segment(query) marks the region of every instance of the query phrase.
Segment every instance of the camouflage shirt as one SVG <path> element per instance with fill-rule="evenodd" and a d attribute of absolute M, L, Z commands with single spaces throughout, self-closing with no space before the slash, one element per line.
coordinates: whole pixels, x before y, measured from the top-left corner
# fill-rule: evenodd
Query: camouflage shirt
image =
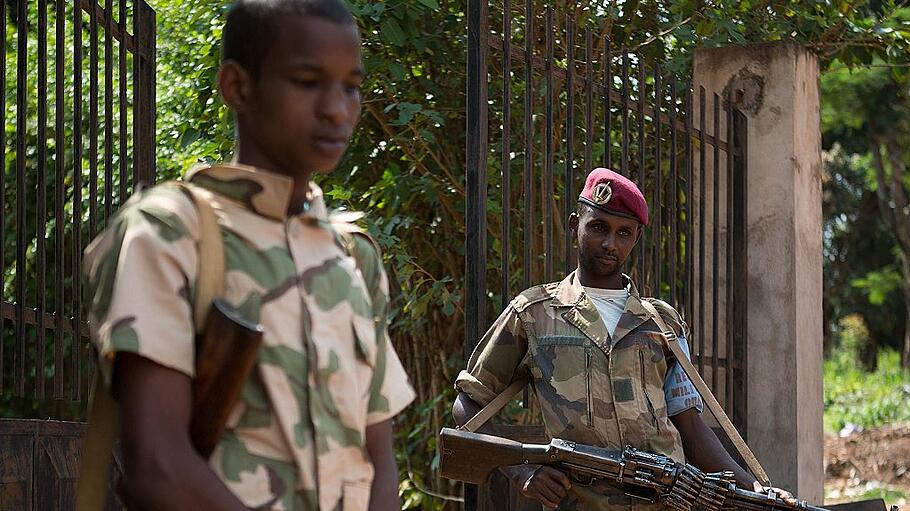
<path fill-rule="evenodd" d="M 320 189 L 312 184 L 309 211 L 292 217 L 286 213 L 292 190 L 291 179 L 240 165 L 223 165 L 195 171 L 189 178 L 206 195 L 215 210 L 224 239 L 226 298 L 247 319 L 264 325 L 264 338 L 253 377 L 249 378 L 227 424 L 227 430 L 208 463 L 229 488 L 247 507 L 264 510 L 367 510 L 373 470 L 365 449 L 365 427 L 394 417 L 415 396 L 387 334 L 388 285 L 377 248 L 365 237 L 355 236 L 350 252 L 359 251 L 359 265 L 344 246 L 329 220 Z M 176 186 L 158 186 L 136 195 L 119 212 L 108 229 L 88 248 L 85 261 L 92 337 L 100 355 L 102 371 L 109 383 L 113 358 L 117 352 L 131 352 L 193 377 L 194 371 L 194 333 L 191 304 L 197 273 L 198 216 L 191 200 Z"/>
<path fill-rule="evenodd" d="M 573 272 L 561 282 L 532 287 L 516 297 L 488 331 L 471 356 L 467 369 L 459 374 L 455 386 L 479 404 L 485 405 L 518 378 L 528 378 L 539 402 L 545 429 L 548 436 L 611 449 L 621 449 L 627 445 L 670 456 L 678 461 L 685 461 L 679 433 L 668 418 L 664 388 L 668 369 L 676 362 L 657 324 L 642 303 L 642 299 L 629 279 L 625 278 L 630 297 L 611 337 L 598 311 Z M 569 510 L 648 509 L 611 487 L 595 483 L 595 487 L 575 484 L 559 508 Z M 674 309 L 662 301 L 649 298 L 666 323 L 682 337 L 687 327 Z"/>

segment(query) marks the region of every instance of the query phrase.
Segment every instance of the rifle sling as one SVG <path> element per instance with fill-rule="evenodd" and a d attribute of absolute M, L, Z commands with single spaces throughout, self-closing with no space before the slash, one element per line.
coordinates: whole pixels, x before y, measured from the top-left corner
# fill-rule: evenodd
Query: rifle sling
<path fill-rule="evenodd" d="M 81 466 L 78 483 L 75 507 L 75 511 L 97 511 L 105 508 L 108 488 L 108 481 L 114 442 L 119 426 L 117 404 L 104 384 L 100 371 L 98 371 L 91 400 L 88 425 L 81 455 Z M 208 201 L 199 195 L 196 187 L 184 182 L 175 182 L 177 186 L 184 190 L 194 203 L 198 213 L 200 230 L 197 290 L 194 299 L 194 318 L 196 333 L 201 333 L 213 299 L 222 295 L 224 288 L 224 259 L 223 240 L 214 211 Z"/>
<path fill-rule="evenodd" d="M 642 304 L 653 317 L 656 324 L 663 332 L 666 343 L 687 376 L 701 396 L 704 402 L 735 448 L 746 464 L 748 468 L 762 485 L 770 486 L 770 481 L 765 471 L 754 454 L 734 426 L 700 375 L 683 350 L 673 329 L 669 328 L 654 306 L 643 299 Z"/>
<path fill-rule="evenodd" d="M 456 429 L 469 432 L 475 432 L 504 407 L 512 398 L 528 384 L 527 378 L 519 378 L 491 401 L 469 420 L 463 425 Z"/>

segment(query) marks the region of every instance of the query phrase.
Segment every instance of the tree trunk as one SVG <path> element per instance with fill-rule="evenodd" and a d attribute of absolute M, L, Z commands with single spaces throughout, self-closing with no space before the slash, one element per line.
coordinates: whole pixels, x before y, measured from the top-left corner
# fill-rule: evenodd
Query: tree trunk
<path fill-rule="evenodd" d="M 903 252 L 901 254 L 903 290 L 905 304 L 906 324 L 905 322 L 904 336 L 901 354 L 901 365 L 905 368 L 910 368 L 910 254 Z"/>
<path fill-rule="evenodd" d="M 903 178 L 906 168 L 901 148 L 893 133 L 874 134 L 870 132 L 870 146 L 877 183 L 877 193 L 882 217 L 893 236 L 898 249 L 902 275 L 902 284 L 905 306 L 905 328 L 901 352 L 901 363 L 903 368 L 910 368 L 910 208 L 906 192 L 903 186 Z M 891 173 L 887 173 L 882 156 L 883 148 L 887 154 Z"/>

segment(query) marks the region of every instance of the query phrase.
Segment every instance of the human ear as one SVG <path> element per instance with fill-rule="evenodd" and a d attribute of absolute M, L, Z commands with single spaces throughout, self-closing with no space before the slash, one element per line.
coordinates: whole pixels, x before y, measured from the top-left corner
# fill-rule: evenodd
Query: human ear
<path fill-rule="evenodd" d="M 576 212 L 572 212 L 568 219 L 568 225 L 569 229 L 573 234 L 577 234 L 579 223 L 579 217 Z"/>
<path fill-rule="evenodd" d="M 219 70 L 218 77 L 218 81 L 219 93 L 223 102 L 235 113 L 242 113 L 246 110 L 248 106 L 251 87 L 251 80 L 249 75 L 246 70 L 235 61 L 229 60 L 224 62 Z"/>

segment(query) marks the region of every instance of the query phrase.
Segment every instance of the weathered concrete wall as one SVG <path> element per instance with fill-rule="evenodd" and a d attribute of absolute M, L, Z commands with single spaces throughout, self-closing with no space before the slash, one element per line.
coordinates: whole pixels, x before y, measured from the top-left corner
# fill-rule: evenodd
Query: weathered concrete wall
<path fill-rule="evenodd" d="M 822 503 L 823 493 L 822 362 L 822 252 L 821 168 L 818 66 L 816 57 L 796 44 L 783 42 L 696 50 L 694 65 L 694 83 L 696 99 L 700 85 L 706 88 L 709 100 L 716 91 L 725 98 L 731 90 L 738 106 L 748 116 L 748 253 L 749 263 L 747 367 L 748 389 L 747 440 L 775 484 L 796 491 L 801 498 Z"/>

